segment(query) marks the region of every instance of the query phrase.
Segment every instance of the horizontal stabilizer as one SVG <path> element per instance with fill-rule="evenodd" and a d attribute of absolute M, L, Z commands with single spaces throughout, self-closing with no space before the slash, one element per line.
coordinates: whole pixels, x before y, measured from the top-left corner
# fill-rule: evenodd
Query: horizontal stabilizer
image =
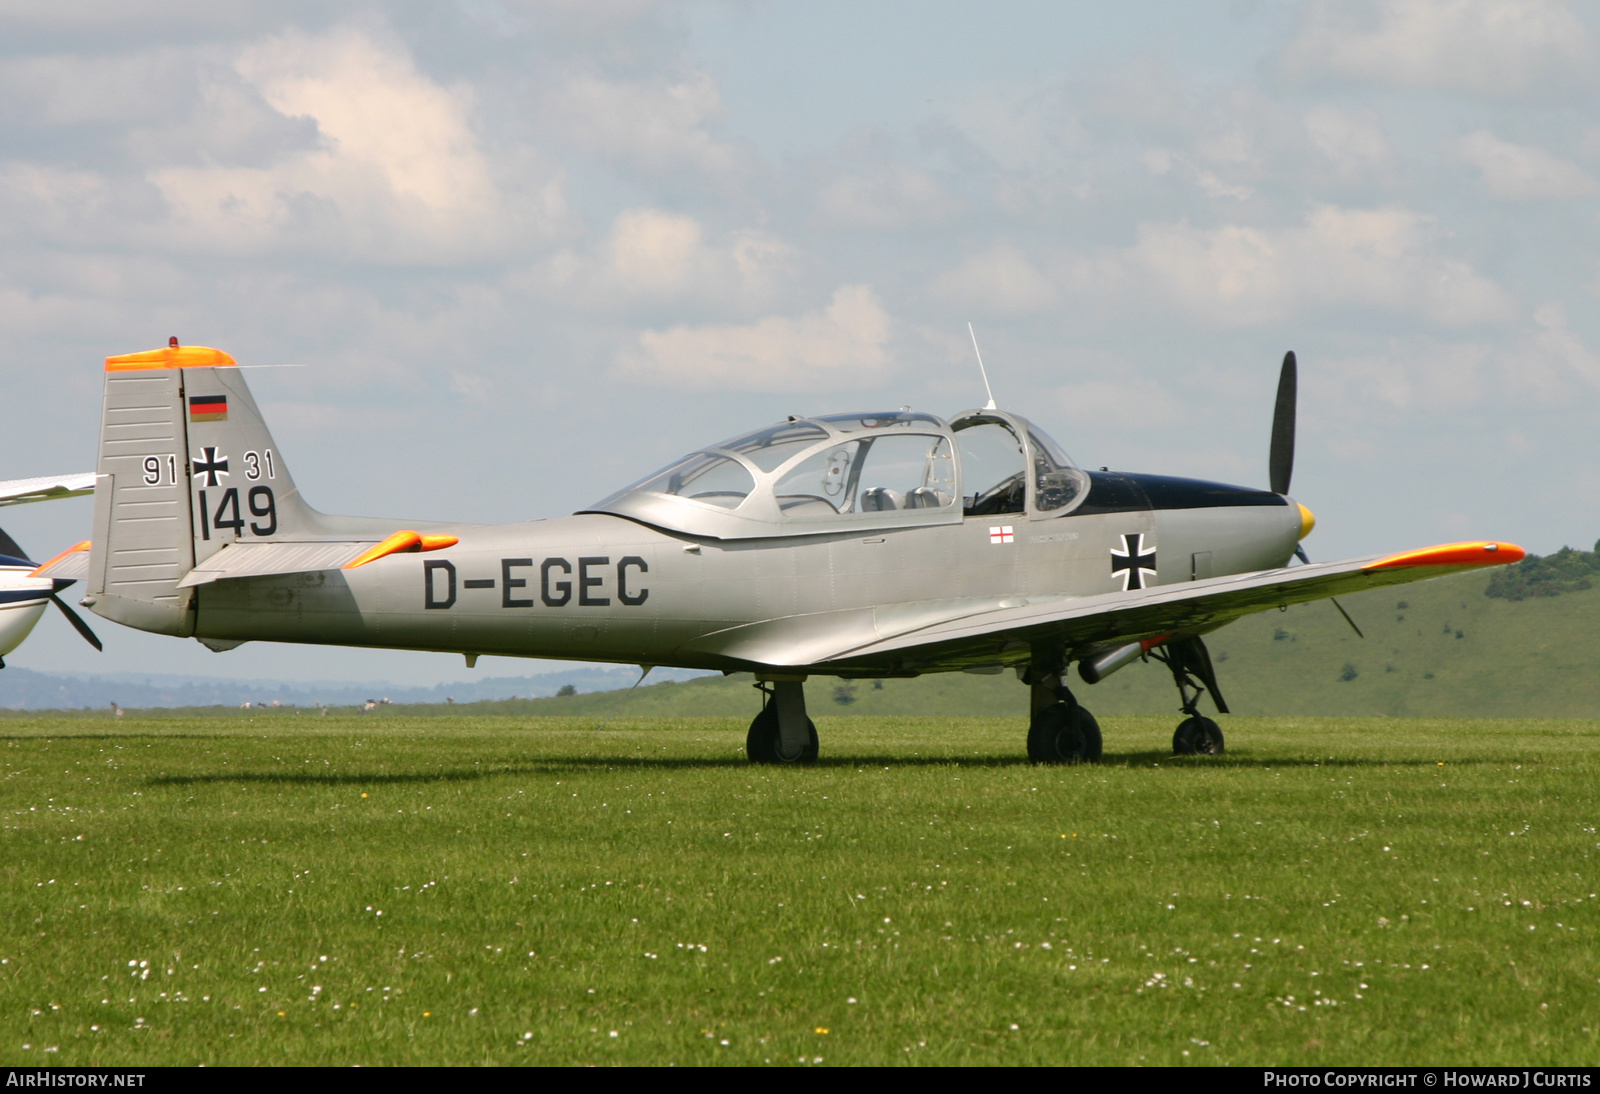
<path fill-rule="evenodd" d="M 29 575 L 33 577 L 46 577 L 58 580 L 81 580 L 88 577 L 90 541 L 85 540 L 67 549 L 41 565 Z"/>
<path fill-rule="evenodd" d="M 264 543 L 234 543 L 226 545 L 199 564 L 177 584 L 177 588 L 190 588 L 226 579 L 341 569 L 372 547 L 372 542 L 275 542 Z"/>
<path fill-rule="evenodd" d="M 89 494 L 93 492 L 95 484 L 95 472 L 39 477 L 0 482 L 0 506 L 20 504 Z"/>

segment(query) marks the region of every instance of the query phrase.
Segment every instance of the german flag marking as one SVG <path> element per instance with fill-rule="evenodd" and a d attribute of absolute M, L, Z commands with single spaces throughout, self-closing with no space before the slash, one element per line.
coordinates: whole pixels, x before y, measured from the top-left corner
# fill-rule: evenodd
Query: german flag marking
<path fill-rule="evenodd" d="M 227 397 L 223 395 L 208 395 L 190 397 L 189 418 L 191 422 L 226 421 L 228 416 Z"/>

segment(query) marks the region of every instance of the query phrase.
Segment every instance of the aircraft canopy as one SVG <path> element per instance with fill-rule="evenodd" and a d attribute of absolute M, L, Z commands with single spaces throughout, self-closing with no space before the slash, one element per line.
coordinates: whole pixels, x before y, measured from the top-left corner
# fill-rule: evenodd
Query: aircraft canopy
<path fill-rule="evenodd" d="M 785 536 L 959 522 L 964 516 L 1029 515 L 1038 518 L 1064 515 L 1087 493 L 1088 479 L 1047 435 L 1016 415 L 995 411 L 970 412 L 948 422 L 930 414 L 905 410 L 795 418 L 696 451 L 584 510 L 623 516 L 669 530 L 721 539 Z"/>

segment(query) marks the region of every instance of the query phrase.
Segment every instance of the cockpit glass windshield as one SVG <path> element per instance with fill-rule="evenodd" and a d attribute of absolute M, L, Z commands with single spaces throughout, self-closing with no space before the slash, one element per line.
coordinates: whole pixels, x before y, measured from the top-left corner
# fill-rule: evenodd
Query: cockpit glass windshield
<path fill-rule="evenodd" d="M 1088 485 L 1087 478 L 1052 439 L 1034 427 L 1029 430 L 1029 438 L 1034 451 L 1035 505 L 1039 512 L 1054 512 L 1071 506 L 1086 492 Z"/>
<path fill-rule="evenodd" d="M 728 457 L 707 453 L 697 453 L 670 467 L 653 478 L 638 485 L 637 490 L 678 496 L 730 509 L 737 508 L 755 488 L 754 478 L 742 464 Z"/>
<path fill-rule="evenodd" d="M 966 516 L 982 516 L 1024 512 L 1026 502 L 1025 460 L 1021 443 L 1010 427 L 1000 421 L 979 419 L 968 425 L 958 426 L 957 439 L 960 450 L 964 488 L 963 508 Z"/>
<path fill-rule="evenodd" d="M 953 461 L 945 438 L 916 434 L 891 434 L 875 438 L 866 452 L 858 478 L 857 511 L 876 512 L 905 509 L 936 509 L 952 504 L 955 492 Z"/>
<path fill-rule="evenodd" d="M 822 517 L 912 509 L 939 509 L 953 504 L 955 493 L 954 470 L 949 443 L 940 436 L 895 433 L 837 445 L 810 456 L 785 473 L 774 487 L 780 511 L 792 518 Z"/>
<path fill-rule="evenodd" d="M 855 523 L 934 524 L 960 519 L 958 452 L 945 421 L 930 414 L 901 410 L 790 419 L 696 451 L 593 505 L 589 511 L 613 513 L 669 529 L 716 536 L 788 535 L 840 530 Z M 674 499 L 699 503 L 687 507 Z"/>
<path fill-rule="evenodd" d="M 764 472 L 772 472 L 805 447 L 827 438 L 828 434 L 824 429 L 805 421 L 783 423 L 766 429 L 735 438 L 716 447 L 744 456 Z"/>
<path fill-rule="evenodd" d="M 822 416 L 816 419 L 827 424 L 837 431 L 846 433 L 869 432 L 894 428 L 926 428 L 931 425 L 938 428 L 942 423 L 938 418 L 924 413 L 905 411 L 897 411 L 872 414 L 845 414 Z"/>
<path fill-rule="evenodd" d="M 859 442 L 851 441 L 823 450 L 802 461 L 787 472 L 776 483 L 774 490 L 779 509 L 788 517 L 831 517 L 851 509 Z"/>

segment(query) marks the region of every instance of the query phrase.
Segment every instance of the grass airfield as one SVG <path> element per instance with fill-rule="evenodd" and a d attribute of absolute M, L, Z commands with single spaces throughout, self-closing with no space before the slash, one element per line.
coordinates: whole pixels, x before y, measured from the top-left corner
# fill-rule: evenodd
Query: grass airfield
<path fill-rule="evenodd" d="M 1024 762 L 1022 718 L 819 717 L 824 762 L 808 770 L 753 769 L 741 759 L 746 717 L 692 719 L 316 717 L 241 711 L 206 717 L 9 716 L 0 720 L 4 741 L 0 1057 L 8 1064 L 1420 1064 L 1600 1064 L 1599 721 L 1227 718 L 1228 756 L 1178 759 L 1166 752 L 1175 717 L 1105 717 L 1106 762 L 1097 767 L 1037 769 Z"/>

